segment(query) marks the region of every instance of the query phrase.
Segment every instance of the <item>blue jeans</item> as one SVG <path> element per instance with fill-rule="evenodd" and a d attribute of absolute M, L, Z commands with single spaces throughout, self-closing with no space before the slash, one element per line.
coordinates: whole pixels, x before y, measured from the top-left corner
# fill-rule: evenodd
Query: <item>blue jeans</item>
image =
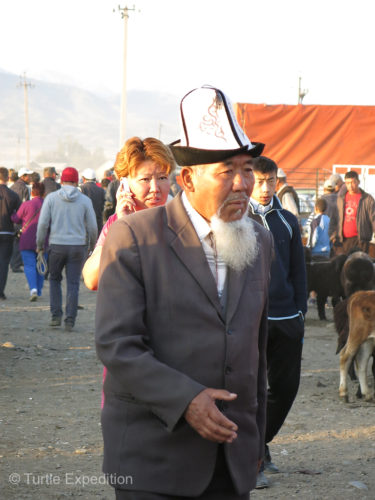
<path fill-rule="evenodd" d="M 66 306 L 66 317 L 65 321 L 74 325 L 77 312 L 79 290 L 81 273 L 87 252 L 87 245 L 60 245 L 50 244 L 49 265 L 50 299 L 50 308 L 52 317 L 61 317 L 63 313 L 62 308 L 62 293 L 61 289 L 62 273 L 64 266 L 65 270 L 67 283 Z"/>
<path fill-rule="evenodd" d="M 36 267 L 37 263 L 37 253 L 32 250 L 22 250 L 21 253 L 22 258 L 24 267 L 24 271 L 30 290 L 37 289 L 37 295 L 41 297 L 44 280 L 44 276 L 39 274 Z M 44 254 L 45 260 L 47 255 L 48 254 Z"/>
<path fill-rule="evenodd" d="M 11 258 L 13 247 L 13 235 L 0 235 L 0 296 L 4 295 L 4 291 L 6 284 L 8 275 L 9 263 Z"/>

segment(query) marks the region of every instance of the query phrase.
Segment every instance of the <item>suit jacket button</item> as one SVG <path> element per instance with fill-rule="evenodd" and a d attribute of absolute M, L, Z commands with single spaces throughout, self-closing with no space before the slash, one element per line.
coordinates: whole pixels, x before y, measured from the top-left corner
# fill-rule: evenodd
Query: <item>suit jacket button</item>
<path fill-rule="evenodd" d="M 227 330 L 227 334 L 230 335 L 234 334 L 233 333 L 231 330 Z"/>

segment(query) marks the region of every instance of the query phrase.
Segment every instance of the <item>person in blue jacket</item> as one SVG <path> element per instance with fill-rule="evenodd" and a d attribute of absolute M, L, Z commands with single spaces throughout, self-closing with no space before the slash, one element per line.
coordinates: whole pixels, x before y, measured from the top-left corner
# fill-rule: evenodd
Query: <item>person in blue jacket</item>
<path fill-rule="evenodd" d="M 271 269 L 271 277 L 269 295 L 268 328 L 267 360 L 268 396 L 266 415 L 265 456 L 257 480 L 257 488 L 268 488 L 269 482 L 263 471 L 278 472 L 277 466 L 272 462 L 268 445 L 281 428 L 291 408 L 299 388 L 304 330 L 304 318 L 307 308 L 307 293 L 305 259 L 298 220 L 292 213 L 283 208 L 276 194 L 277 164 L 272 160 L 262 155 L 252 160 L 255 182 L 249 205 L 248 216 L 260 223 L 272 233 L 274 240 L 275 254 Z"/>
<path fill-rule="evenodd" d="M 309 233 L 307 246 L 311 248 L 311 252 L 313 259 L 327 259 L 330 257 L 331 247 L 331 242 L 329 234 L 330 218 L 326 213 L 327 203 L 324 198 L 319 198 L 315 204 L 315 214 L 309 227 Z"/>

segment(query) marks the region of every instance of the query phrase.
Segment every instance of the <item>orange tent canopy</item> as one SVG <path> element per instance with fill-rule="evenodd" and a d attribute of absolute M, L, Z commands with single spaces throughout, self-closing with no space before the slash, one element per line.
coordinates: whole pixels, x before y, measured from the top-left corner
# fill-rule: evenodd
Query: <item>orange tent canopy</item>
<path fill-rule="evenodd" d="M 336 164 L 345 165 L 375 165 L 375 106 L 291 105 L 274 105 L 239 103 L 235 106 L 238 121 L 252 142 L 262 142 L 266 144 L 263 154 L 273 159 L 287 174 L 288 182 L 296 187 L 303 188 L 305 180 L 309 177 L 316 178 L 316 170 L 332 171 L 332 166 Z"/>

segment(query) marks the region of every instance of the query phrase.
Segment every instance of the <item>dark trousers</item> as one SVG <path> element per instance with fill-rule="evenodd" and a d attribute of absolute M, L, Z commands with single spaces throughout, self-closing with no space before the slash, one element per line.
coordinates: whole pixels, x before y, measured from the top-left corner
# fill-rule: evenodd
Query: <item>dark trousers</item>
<path fill-rule="evenodd" d="M 360 250 L 368 254 L 369 252 L 369 242 L 365 241 L 361 241 L 357 236 L 355 237 L 347 238 L 343 238 L 343 245 L 342 249 L 344 254 L 348 254 L 353 248 L 361 249 Z"/>
<path fill-rule="evenodd" d="M 8 275 L 9 265 L 12 253 L 13 247 L 13 235 L 0 235 L 0 295 L 1 297 L 4 293 Z"/>
<path fill-rule="evenodd" d="M 235 492 L 232 480 L 231 479 L 225 459 L 223 447 L 219 445 L 218 449 L 218 453 L 213 476 L 206 490 L 199 497 L 191 497 L 171 495 L 166 495 L 148 492 L 123 490 L 119 489 L 116 489 L 116 500 L 250 500 L 250 494 L 248 493 L 240 495 Z M 190 479 L 194 482 L 194 477 Z"/>
<path fill-rule="evenodd" d="M 265 436 L 266 444 L 270 442 L 278 432 L 282 426 L 291 408 L 298 391 L 300 379 L 302 350 L 304 331 L 304 324 L 302 318 L 296 317 L 296 318 L 281 320 L 270 320 L 267 349 L 267 358 L 268 392 L 266 422 L 266 432 Z"/>
<path fill-rule="evenodd" d="M 62 310 L 62 293 L 61 289 L 62 273 L 65 266 L 67 284 L 66 307 L 66 320 L 73 325 L 77 314 L 78 298 L 81 272 L 86 255 L 86 245 L 57 245 L 51 244 L 49 258 L 49 267 L 50 275 L 49 279 L 50 285 L 50 309 L 53 317 L 61 317 L 63 313 Z"/>
<path fill-rule="evenodd" d="M 12 253 L 10 261 L 10 266 L 13 271 L 18 270 L 22 267 L 23 263 L 21 255 L 19 248 L 19 241 L 16 237 L 13 240 L 13 246 Z"/>

